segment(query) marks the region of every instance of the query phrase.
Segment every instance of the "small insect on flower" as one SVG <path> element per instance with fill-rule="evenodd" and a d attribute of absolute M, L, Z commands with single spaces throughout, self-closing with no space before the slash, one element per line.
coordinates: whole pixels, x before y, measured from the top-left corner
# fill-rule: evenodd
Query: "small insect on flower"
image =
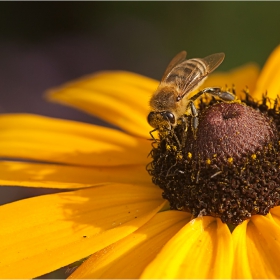
<path fill-rule="evenodd" d="M 152 110 L 148 116 L 148 120 L 149 124 L 156 129 L 167 129 L 169 130 L 177 125 L 178 119 L 180 118 L 189 111 L 192 118 L 191 124 L 194 134 L 198 126 L 198 113 L 194 103 L 195 100 L 203 94 L 207 93 L 223 101 L 233 101 L 236 97 L 231 93 L 226 91 L 222 91 L 220 87 L 212 87 L 203 89 L 193 96 L 189 98 L 191 92 L 198 88 L 205 80 L 209 74 L 215 70 L 220 65 L 224 59 L 225 55 L 224 53 L 219 53 L 213 54 L 204 58 L 195 58 L 186 60 L 187 51 L 182 51 L 172 59 L 164 73 L 158 88 L 151 98 L 150 103 Z"/>

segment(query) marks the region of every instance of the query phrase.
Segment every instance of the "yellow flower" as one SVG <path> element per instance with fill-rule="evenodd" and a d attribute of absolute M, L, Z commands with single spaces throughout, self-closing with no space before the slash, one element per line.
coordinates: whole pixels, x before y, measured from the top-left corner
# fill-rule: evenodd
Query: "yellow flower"
<path fill-rule="evenodd" d="M 162 197 L 162 190 L 151 182 L 151 178 L 146 170 L 146 166 L 151 160 L 148 156 L 151 149 L 151 141 L 147 140 L 151 129 L 146 120 L 149 111 L 148 102 L 158 85 L 157 81 L 128 72 L 102 72 L 65 85 L 49 92 L 48 99 L 72 106 L 97 116 L 120 128 L 121 131 L 78 122 L 62 120 L 27 114 L 9 114 L 0 116 L 0 157 L 8 159 L 0 162 L 0 185 L 12 186 L 54 188 L 69 191 L 26 199 L 5 205 L 0 207 L 1 230 L 0 235 L 0 278 L 33 278 L 67 265 L 86 257 L 90 256 L 69 278 L 280 278 L 280 207 L 274 207 L 267 216 L 255 215 L 236 226 L 232 233 L 227 225 L 218 218 L 207 216 L 193 218 L 188 212 L 169 210 L 168 204 Z M 260 75 L 256 66 L 250 64 L 225 74 L 214 74 L 205 82 L 204 86 L 235 84 L 236 92 L 241 92 L 247 85 L 254 99 L 260 99 L 266 91 L 271 99 L 275 99 L 280 92 L 280 45 L 270 56 Z"/>

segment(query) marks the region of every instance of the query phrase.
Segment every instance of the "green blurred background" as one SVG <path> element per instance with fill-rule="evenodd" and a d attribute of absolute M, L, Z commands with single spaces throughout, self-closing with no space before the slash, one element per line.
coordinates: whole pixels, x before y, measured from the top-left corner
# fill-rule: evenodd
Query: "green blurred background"
<path fill-rule="evenodd" d="M 105 48 L 104 52 L 108 52 L 107 57 L 113 60 L 112 67 L 124 67 L 131 70 L 144 72 L 157 77 L 160 70 L 175 53 L 186 48 L 191 56 L 200 56 L 219 51 L 223 51 L 228 55 L 224 68 L 232 67 L 250 60 L 256 61 L 263 64 L 268 53 L 279 43 L 280 13 L 280 2 L 274 2 L 65 2 L 41 2 L 29 3 L 21 2 L 11 3 L 7 2 L 0 5 L 1 39 L 14 41 L 20 44 L 29 43 L 33 44 L 46 43 L 75 35 L 86 37 L 90 40 L 96 41 Z"/>
<path fill-rule="evenodd" d="M 27 112 L 106 125 L 102 121 L 70 108 L 45 102 L 42 97 L 43 92 L 47 89 L 96 71 L 118 69 L 131 71 L 159 79 L 171 58 L 181 50 L 188 50 L 188 57 L 203 57 L 216 52 L 226 52 L 226 59 L 218 70 L 227 70 L 251 61 L 256 61 L 261 67 L 270 53 L 280 42 L 280 2 L 208 2 L 0 2 L 0 113 Z M 35 195 L 38 190 L 13 188 L 2 188 L 0 195 L 0 204 Z M 42 278 L 65 278 L 65 269 L 60 272 L 48 275 Z"/>
<path fill-rule="evenodd" d="M 0 2 L 0 86 L 1 90 L 0 105 L 0 112 L 10 112 L 25 111 L 58 117 L 73 118 L 83 121 L 88 121 L 87 116 L 53 104 L 46 104 L 40 96 L 46 89 L 99 70 L 120 69 L 131 71 L 159 79 L 171 58 L 181 50 L 188 50 L 188 57 L 202 57 L 217 52 L 226 52 L 226 59 L 218 70 L 226 70 L 253 60 L 262 66 L 269 54 L 280 42 L 280 2 L 207 2 Z"/>

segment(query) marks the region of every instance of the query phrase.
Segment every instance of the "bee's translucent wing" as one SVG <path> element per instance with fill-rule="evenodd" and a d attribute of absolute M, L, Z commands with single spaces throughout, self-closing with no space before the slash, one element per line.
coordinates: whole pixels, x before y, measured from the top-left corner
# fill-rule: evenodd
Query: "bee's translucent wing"
<path fill-rule="evenodd" d="M 217 54 L 213 54 L 201 59 L 192 59 L 189 61 L 193 60 L 197 60 L 201 61 L 192 71 L 187 77 L 185 81 L 184 87 L 182 89 L 183 94 L 181 95 L 181 99 L 182 98 L 187 94 L 196 89 L 196 88 L 199 84 L 204 79 L 212 72 L 223 62 L 225 55 L 224 53 L 215 53 Z M 205 68 L 202 72 L 201 68 Z"/>
<path fill-rule="evenodd" d="M 208 71 L 207 75 L 214 71 L 223 61 L 225 57 L 225 54 L 223 53 L 217 53 L 208 56 L 202 59 L 205 63 L 207 67 Z"/>
<path fill-rule="evenodd" d="M 165 80 L 171 71 L 175 66 L 179 64 L 186 59 L 187 53 L 186 51 L 182 51 L 176 55 L 170 62 L 167 67 L 162 77 L 161 81 Z"/>

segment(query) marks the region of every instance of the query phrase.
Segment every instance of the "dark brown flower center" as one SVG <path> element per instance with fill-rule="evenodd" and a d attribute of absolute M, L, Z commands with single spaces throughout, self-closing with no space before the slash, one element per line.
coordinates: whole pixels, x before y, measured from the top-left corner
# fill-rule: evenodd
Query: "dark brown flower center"
<path fill-rule="evenodd" d="M 190 144 L 193 145 L 192 152 L 196 158 L 200 157 L 202 159 L 211 159 L 217 156 L 220 160 L 227 161 L 231 158 L 236 161 L 247 155 L 253 154 L 258 150 L 262 150 L 264 146 L 271 142 L 273 140 L 275 127 L 271 124 L 271 120 L 263 114 L 243 104 L 237 103 L 217 103 L 202 112 L 199 118 L 199 127 L 196 140 L 192 139 Z M 191 139 L 191 135 L 189 135 L 189 139 Z"/>
<path fill-rule="evenodd" d="M 229 103 L 211 101 L 208 105 L 202 102 L 199 106 L 199 124 L 195 138 L 191 126 L 191 116 L 185 116 L 173 130 L 160 134 L 160 140 L 154 144 L 151 154 L 153 160 L 148 168 L 154 183 L 163 189 L 163 197 L 170 202 L 171 209 L 185 210 L 190 212 L 196 217 L 200 215 L 209 215 L 221 218 L 223 222 L 236 225 L 255 214 L 266 215 L 271 208 L 279 204 L 280 195 L 280 182 L 279 169 L 280 165 L 279 146 L 280 119 L 277 106 L 273 109 L 269 109 L 265 104 L 269 102 L 265 98 L 262 105 L 247 99 L 243 102 Z"/>

